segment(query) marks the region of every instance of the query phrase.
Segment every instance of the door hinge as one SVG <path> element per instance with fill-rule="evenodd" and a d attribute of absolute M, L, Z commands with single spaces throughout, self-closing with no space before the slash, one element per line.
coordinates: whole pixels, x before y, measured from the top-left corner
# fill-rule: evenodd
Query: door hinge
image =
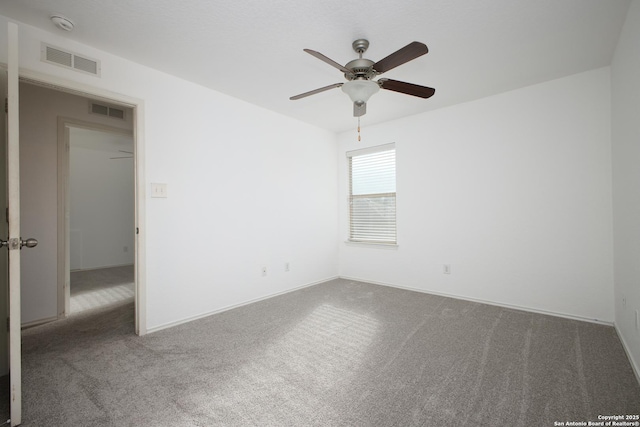
<path fill-rule="evenodd" d="M 136 227 L 136 235 L 140 234 L 139 233 L 139 229 L 140 228 Z"/>

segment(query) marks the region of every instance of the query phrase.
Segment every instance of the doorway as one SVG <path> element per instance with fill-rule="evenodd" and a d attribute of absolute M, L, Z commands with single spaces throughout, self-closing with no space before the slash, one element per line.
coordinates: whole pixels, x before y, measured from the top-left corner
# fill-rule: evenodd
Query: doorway
<path fill-rule="evenodd" d="M 66 314 L 74 314 L 118 304 L 133 302 L 134 298 L 135 227 L 134 216 L 135 183 L 133 162 L 134 144 L 132 132 L 120 128 L 97 126 L 63 118 L 61 125 L 65 126 L 65 144 L 68 148 L 68 184 L 64 192 L 67 196 L 65 218 L 69 218 L 65 237 L 69 245 L 69 270 L 70 281 L 69 292 L 65 294 Z"/>
<path fill-rule="evenodd" d="M 144 164 L 144 101 L 67 79 L 19 68 L 18 24 L 8 22 L 7 64 L 0 64 L 0 69 L 6 69 L 8 102 L 4 103 L 8 115 L 6 130 L 0 136 L 8 135 L 7 164 L 10 168 L 6 178 L 10 203 L 8 210 L 10 238 L 1 243 L 9 249 L 8 285 L 10 326 L 8 336 L 10 343 L 10 425 L 20 425 L 22 417 L 22 374 L 21 327 L 25 322 L 25 312 L 21 309 L 26 296 L 35 297 L 40 304 L 31 304 L 30 308 L 50 310 L 53 306 L 53 313 L 60 316 L 60 306 L 64 315 L 64 304 L 60 304 L 59 292 L 60 276 L 64 278 L 63 269 L 54 268 L 52 288 L 41 294 L 32 289 L 26 290 L 22 285 L 23 272 L 47 268 L 51 265 L 31 264 L 30 269 L 25 268 L 19 248 L 25 245 L 33 249 L 33 239 L 22 240 L 22 233 L 40 231 L 20 227 L 24 216 L 53 218 L 55 226 L 48 228 L 41 238 L 47 243 L 49 252 L 53 244 L 54 250 L 53 265 L 57 267 L 60 246 L 64 247 L 64 240 L 57 239 L 58 223 L 65 220 L 59 216 L 65 206 L 56 206 L 60 196 L 57 190 L 57 160 L 65 153 L 56 153 L 58 147 L 54 140 L 54 152 L 31 147 L 32 153 L 41 159 L 46 158 L 49 166 L 53 164 L 53 176 L 38 183 L 50 190 L 50 183 L 54 183 L 53 191 L 44 191 L 37 187 L 35 193 L 41 197 L 54 200 L 54 206 L 47 209 L 20 211 L 23 204 L 20 188 L 26 180 L 33 179 L 33 169 L 19 169 L 22 163 L 22 139 L 19 134 L 24 129 L 20 124 L 22 94 L 19 88 L 20 83 L 44 87 L 66 94 L 75 94 L 132 108 L 132 115 L 134 142 L 135 196 L 135 321 L 135 334 L 146 335 L 146 242 Z M 31 127 L 37 129 L 50 125 L 50 122 L 41 117 L 31 122 Z M 5 286 L 0 276 L 0 294 Z M 49 285 L 51 278 L 49 274 L 46 278 Z M 53 294 L 53 305 L 49 297 Z"/>
<path fill-rule="evenodd" d="M 66 317 L 70 314 L 68 299 L 70 288 L 70 214 L 71 210 L 70 183 L 71 151 L 70 138 L 73 132 L 78 142 L 75 150 L 95 153 L 104 158 L 110 135 L 114 135 L 111 139 L 116 140 L 125 134 L 131 143 L 123 148 L 133 153 L 133 134 L 132 112 L 116 117 L 94 113 L 92 108 L 96 101 L 87 97 L 25 82 L 20 82 L 20 170 L 30 172 L 21 174 L 21 187 L 20 200 L 22 233 L 39 236 L 39 248 L 22 254 L 21 279 L 22 326 L 29 327 Z M 113 178 L 104 174 L 105 167 L 93 156 L 81 155 L 95 169 L 83 176 L 89 183 L 88 192 L 84 192 L 82 198 L 91 197 L 91 191 L 96 192 L 93 202 L 104 209 L 113 199 L 108 190 L 109 182 L 102 182 Z M 111 252 L 109 231 L 96 230 L 101 223 L 93 221 L 91 228 L 83 228 L 87 236 L 84 245 L 93 258 L 99 258 L 101 249 L 108 248 Z M 135 237 L 133 200 L 128 201 L 130 205 L 126 240 L 128 246 L 133 246 Z M 131 171 L 128 175 L 129 193 L 133 199 L 135 183 Z M 99 209 L 91 212 L 87 215 L 103 218 Z M 97 231 L 103 234 L 99 239 L 90 239 Z M 65 135 L 61 144 L 60 134 Z M 57 216 L 45 213 L 56 212 Z M 93 135 L 103 135 L 100 139 Z M 117 141 L 110 144 L 116 147 Z"/>
<path fill-rule="evenodd" d="M 30 212 L 33 218 L 23 220 L 23 230 L 41 236 L 41 260 L 23 259 L 23 327 L 32 326 L 71 315 L 71 274 L 73 254 L 73 270 L 92 270 L 107 267 L 125 267 L 131 280 L 127 280 L 127 298 L 133 296 L 135 313 L 135 332 L 141 335 L 145 333 L 143 246 L 138 230 L 143 228 L 140 219 L 143 208 L 143 188 L 140 184 L 141 170 L 137 165 L 140 148 L 137 114 L 137 104 L 129 104 L 46 82 L 47 76 L 28 77 L 21 76 L 20 90 L 21 110 L 21 143 L 24 147 L 21 163 L 24 169 L 39 171 L 23 179 L 23 212 Z M 96 196 L 89 208 L 102 207 L 84 215 L 86 223 L 72 224 L 72 177 L 70 173 L 73 155 L 86 162 L 95 161 L 85 177 L 85 194 Z M 100 185 L 113 182 L 115 176 L 107 177 L 101 172 L 121 171 L 127 178 L 125 192 L 116 189 L 115 193 L 123 193 L 128 206 L 110 210 L 110 215 L 90 224 L 102 212 L 106 212 L 116 196 Z M 126 218 L 116 233 L 111 220 L 119 216 Z M 101 114 L 105 105 L 123 114 Z M 104 259 L 106 246 L 111 250 L 111 259 Z M 49 171 L 49 175 L 44 179 L 35 175 Z M 36 188 L 29 183 L 37 182 L 46 188 Z M 57 211 L 55 216 L 37 213 Z M 28 276 L 36 274 L 43 276 L 34 280 Z M 96 163 L 96 156 L 101 158 L 102 164 Z M 81 246 L 72 246 L 72 240 Z M 94 298 L 87 294 L 85 300 Z M 30 161 L 44 163 L 34 165 Z M 34 294 L 40 300 L 34 301 Z"/>

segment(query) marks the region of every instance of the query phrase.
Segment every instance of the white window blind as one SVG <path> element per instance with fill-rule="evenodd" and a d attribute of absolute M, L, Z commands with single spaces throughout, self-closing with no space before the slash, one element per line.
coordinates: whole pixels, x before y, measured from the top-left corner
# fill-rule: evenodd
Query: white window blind
<path fill-rule="evenodd" d="M 381 146 L 347 153 L 349 168 L 349 180 L 350 230 L 349 241 L 360 242 L 386 244 L 396 244 L 396 170 L 395 147 L 393 143 Z"/>

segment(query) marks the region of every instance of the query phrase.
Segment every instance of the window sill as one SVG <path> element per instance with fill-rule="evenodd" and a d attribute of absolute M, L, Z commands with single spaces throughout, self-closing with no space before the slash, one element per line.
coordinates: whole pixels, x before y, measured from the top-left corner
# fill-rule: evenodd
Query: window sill
<path fill-rule="evenodd" d="M 380 243 L 366 242 L 362 242 L 350 241 L 348 240 L 343 242 L 349 246 L 363 247 L 380 249 L 393 250 L 397 250 L 399 246 L 398 244 Z"/>

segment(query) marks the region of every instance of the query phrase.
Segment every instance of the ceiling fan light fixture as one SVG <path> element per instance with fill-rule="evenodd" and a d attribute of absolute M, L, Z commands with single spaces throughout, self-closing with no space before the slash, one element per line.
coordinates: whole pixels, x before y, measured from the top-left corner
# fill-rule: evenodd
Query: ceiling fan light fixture
<path fill-rule="evenodd" d="M 380 88 L 377 82 L 369 80 L 354 80 L 346 82 L 342 85 L 342 91 L 348 95 L 354 103 L 366 103 L 372 95 L 378 92 Z"/>

